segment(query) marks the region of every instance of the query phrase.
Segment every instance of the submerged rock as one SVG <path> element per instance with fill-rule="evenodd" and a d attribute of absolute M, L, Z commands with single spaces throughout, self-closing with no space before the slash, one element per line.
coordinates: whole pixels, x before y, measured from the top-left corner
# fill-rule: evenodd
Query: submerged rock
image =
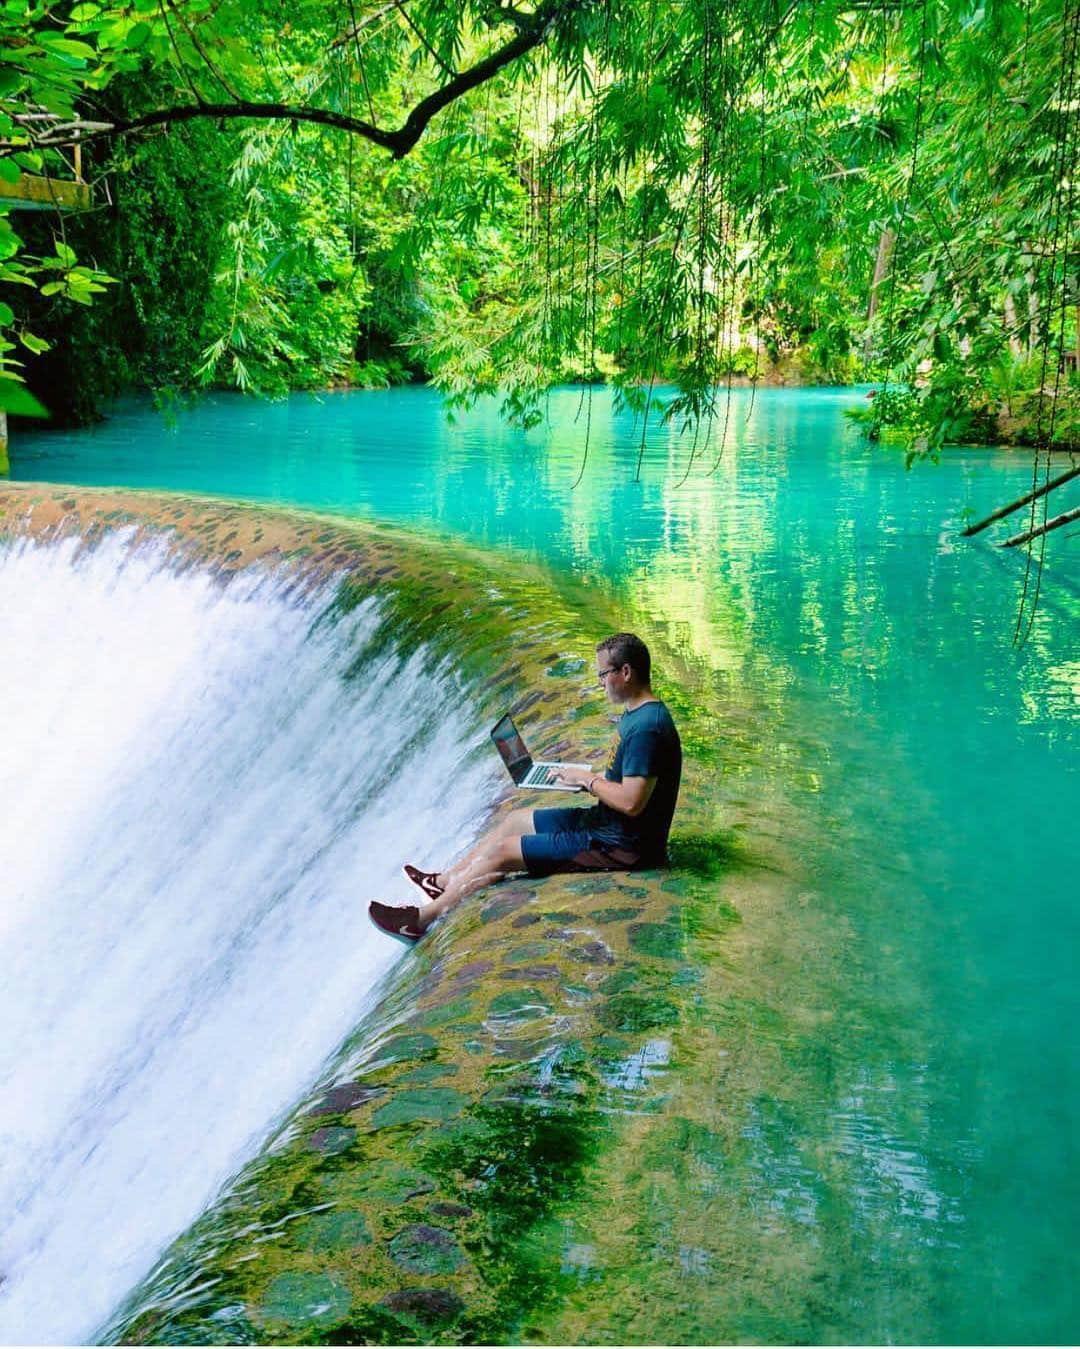
<path fill-rule="evenodd" d="M 404 1228 L 389 1243 L 390 1254 L 398 1265 L 412 1273 L 438 1274 L 452 1272 L 465 1262 L 466 1257 L 452 1233 L 444 1228 L 417 1222 Z"/>
<path fill-rule="evenodd" d="M 389 1294 L 376 1305 L 411 1327 L 424 1331 L 456 1319 L 465 1308 L 461 1298 L 451 1291 L 443 1288 L 409 1289 Z"/>
<path fill-rule="evenodd" d="M 330 1088 L 319 1102 L 308 1110 L 308 1116 L 317 1117 L 322 1115 L 346 1113 L 370 1100 L 385 1094 L 385 1088 L 364 1086 L 354 1081 Z"/>
<path fill-rule="evenodd" d="M 314 1131 L 307 1139 L 308 1146 L 313 1150 L 328 1156 L 345 1152 L 350 1148 L 356 1136 L 356 1128 L 342 1126 L 325 1126 Z"/>
<path fill-rule="evenodd" d="M 327 1275 L 318 1273 L 290 1272 L 279 1275 L 270 1285 L 264 1301 L 259 1309 L 260 1318 L 271 1325 L 280 1324 L 291 1327 L 333 1325 L 346 1315 L 352 1303 L 352 1296 L 344 1285 Z"/>

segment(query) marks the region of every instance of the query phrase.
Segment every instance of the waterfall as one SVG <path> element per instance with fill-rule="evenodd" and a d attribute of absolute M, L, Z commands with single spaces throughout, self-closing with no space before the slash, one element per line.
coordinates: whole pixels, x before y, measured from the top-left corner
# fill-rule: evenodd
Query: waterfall
<path fill-rule="evenodd" d="M 85 549 L 77 542 L 0 544 L 0 951 L 0 1217 L 0 1342 L 83 1343 L 260 1144 L 366 1010 L 403 949 L 371 927 L 365 909 L 370 897 L 410 898 L 400 862 L 443 862 L 476 832 L 496 774 L 453 668 L 424 649 L 404 653 L 385 641 L 378 595 L 336 615 L 330 584 L 303 589 L 284 571 L 240 573 L 227 584 L 207 570 L 176 567 L 162 545 L 136 546 L 130 532 Z"/>

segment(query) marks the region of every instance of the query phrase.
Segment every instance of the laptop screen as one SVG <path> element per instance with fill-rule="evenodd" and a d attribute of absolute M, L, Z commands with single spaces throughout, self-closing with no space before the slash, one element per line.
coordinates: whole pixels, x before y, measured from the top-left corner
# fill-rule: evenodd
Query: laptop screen
<path fill-rule="evenodd" d="M 499 720 L 491 732 L 492 739 L 515 782 L 526 775 L 532 764 L 531 757 L 519 732 L 508 714 Z"/>

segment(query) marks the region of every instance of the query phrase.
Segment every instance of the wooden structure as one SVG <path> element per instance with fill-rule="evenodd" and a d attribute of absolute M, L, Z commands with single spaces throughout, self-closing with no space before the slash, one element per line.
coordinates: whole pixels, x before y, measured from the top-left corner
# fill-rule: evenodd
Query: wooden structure
<path fill-rule="evenodd" d="M 28 145 L 33 146 L 36 135 L 60 133 L 65 138 L 50 146 L 71 170 L 71 179 L 22 172 L 14 182 L 0 181 L 0 202 L 9 202 L 9 209 L 38 210 L 86 210 L 93 204 L 93 190 L 83 177 L 80 137 L 81 125 L 61 124 L 58 116 L 37 107 L 15 115 L 13 121 L 29 135 Z M 71 150 L 70 159 L 63 154 L 63 150 Z"/>
<path fill-rule="evenodd" d="M 66 180 L 45 176 L 22 173 L 15 182 L 0 181 L 0 202 L 10 202 L 11 209 L 34 210 L 87 210 L 92 204 L 92 188 L 80 178 Z"/>

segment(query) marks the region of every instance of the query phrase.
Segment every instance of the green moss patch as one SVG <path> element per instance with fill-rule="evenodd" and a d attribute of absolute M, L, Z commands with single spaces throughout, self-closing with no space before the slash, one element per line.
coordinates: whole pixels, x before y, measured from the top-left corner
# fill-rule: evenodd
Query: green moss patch
<path fill-rule="evenodd" d="M 685 957 L 686 945 L 685 935 L 681 927 L 671 923 L 634 923 L 626 930 L 631 948 L 642 954 L 668 960 L 680 960 Z"/>
<path fill-rule="evenodd" d="M 465 1107 L 466 1099 L 461 1092 L 449 1087 L 430 1087 L 398 1091 L 374 1112 L 371 1123 L 375 1129 L 421 1120 L 445 1120 L 459 1113 Z"/>
<path fill-rule="evenodd" d="M 319 1252 L 330 1252 L 353 1249 L 370 1243 L 372 1238 L 363 1214 L 357 1211 L 344 1210 L 315 1215 L 297 1224 L 292 1236 L 292 1243 L 299 1248 Z"/>
<path fill-rule="evenodd" d="M 316 1273 L 290 1272 L 278 1276 L 270 1285 L 259 1311 L 261 1318 L 272 1325 L 277 1324 L 292 1327 L 333 1325 L 346 1315 L 352 1303 L 352 1296 L 344 1285 L 328 1275 Z"/>

